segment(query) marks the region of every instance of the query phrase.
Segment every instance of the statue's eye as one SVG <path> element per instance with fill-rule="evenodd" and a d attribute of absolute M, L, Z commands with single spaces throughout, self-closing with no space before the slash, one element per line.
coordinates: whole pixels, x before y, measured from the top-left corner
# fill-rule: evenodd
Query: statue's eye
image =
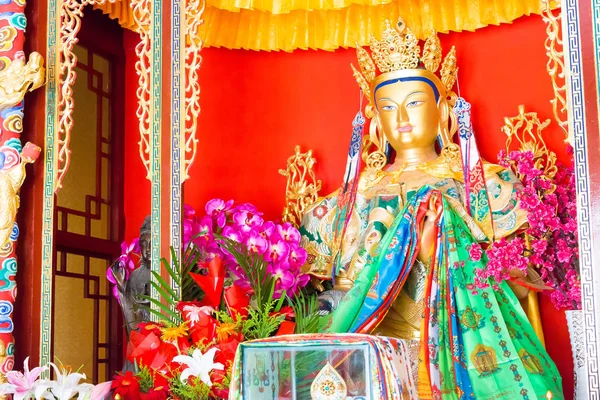
<path fill-rule="evenodd" d="M 412 101 L 408 103 L 407 102 L 406 107 L 409 108 L 415 107 L 421 104 L 422 103 L 424 103 L 421 101 Z"/>
<path fill-rule="evenodd" d="M 393 105 L 385 105 L 387 106 L 383 106 L 382 109 L 384 111 L 393 111 L 397 109 L 397 107 Z"/>

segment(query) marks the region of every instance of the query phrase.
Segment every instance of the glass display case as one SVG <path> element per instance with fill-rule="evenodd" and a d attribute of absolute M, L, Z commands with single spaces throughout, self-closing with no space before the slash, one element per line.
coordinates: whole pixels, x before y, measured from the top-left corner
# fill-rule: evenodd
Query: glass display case
<path fill-rule="evenodd" d="M 408 346 L 405 342 L 396 339 L 366 335 L 346 334 L 342 335 L 290 335 L 242 343 L 237 351 L 230 393 L 230 398 L 249 400 L 331 400 L 404 399 L 416 398 L 416 390 L 412 375 Z"/>

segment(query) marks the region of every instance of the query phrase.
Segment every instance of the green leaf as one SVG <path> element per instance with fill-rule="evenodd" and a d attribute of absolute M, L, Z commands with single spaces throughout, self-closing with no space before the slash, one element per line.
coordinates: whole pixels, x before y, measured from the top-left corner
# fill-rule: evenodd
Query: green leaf
<path fill-rule="evenodd" d="M 172 319 L 168 321 L 178 324 L 182 322 L 181 316 L 173 311 L 170 307 L 162 303 L 160 300 L 154 299 L 149 296 L 140 296 L 140 298 L 147 300 L 158 308 L 162 310 L 165 314 L 170 315 Z M 150 312 L 157 316 L 162 315 L 162 319 L 165 320 L 165 316 L 156 310 L 152 308 L 147 308 Z"/>

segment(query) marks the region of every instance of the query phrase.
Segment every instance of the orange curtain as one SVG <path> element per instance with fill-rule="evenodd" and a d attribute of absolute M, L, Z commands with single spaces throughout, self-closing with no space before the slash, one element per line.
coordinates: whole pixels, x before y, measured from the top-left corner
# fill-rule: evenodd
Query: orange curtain
<path fill-rule="evenodd" d="M 400 15 L 419 38 L 425 38 L 433 30 L 440 32 L 474 30 L 485 26 L 511 22 L 517 18 L 534 13 L 540 13 L 540 0 L 318 0 L 207 0 L 207 6 L 203 15 L 204 22 L 199 33 L 206 47 L 222 47 L 233 49 L 291 51 L 298 49 L 309 49 L 332 50 L 366 44 L 371 33 L 380 31 L 386 18 L 394 22 Z M 136 31 L 136 26 L 128 0 L 118 0 L 114 2 L 94 6 L 119 21 L 123 27 Z"/>

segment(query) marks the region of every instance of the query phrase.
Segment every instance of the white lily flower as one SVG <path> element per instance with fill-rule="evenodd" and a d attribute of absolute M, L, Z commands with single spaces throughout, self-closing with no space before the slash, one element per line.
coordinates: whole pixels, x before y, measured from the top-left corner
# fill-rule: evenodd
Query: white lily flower
<path fill-rule="evenodd" d="M 49 382 L 49 387 L 52 393 L 57 400 L 69 400 L 82 389 L 85 389 L 85 383 L 79 383 L 86 378 L 85 374 L 77 373 L 69 373 L 65 370 L 60 370 L 54 363 L 48 363 L 54 368 L 56 380 Z"/>
<path fill-rule="evenodd" d="M 184 369 L 181 375 L 180 379 L 182 383 L 185 383 L 190 376 L 199 377 L 203 383 L 210 387 L 212 383 L 210 379 L 210 372 L 213 370 L 223 370 L 224 368 L 223 364 L 219 363 L 214 363 L 214 358 L 217 348 L 212 348 L 204 354 L 198 349 L 193 350 L 192 356 L 180 355 L 173 358 L 173 361 L 178 363 L 187 365 L 188 368 Z"/>
<path fill-rule="evenodd" d="M 94 390 L 94 384 L 84 383 L 79 385 L 79 387 L 77 400 L 84 400 L 91 399 L 91 395 L 93 388 Z"/>
<path fill-rule="evenodd" d="M 8 383 L 3 383 L 5 384 L 0 384 L 0 398 L 2 398 L 10 394 L 14 394 L 16 391 L 16 386 L 12 384 Z"/>
<path fill-rule="evenodd" d="M 55 396 L 49 391 L 51 381 L 43 379 L 37 381 L 34 387 L 34 392 L 33 392 L 35 400 L 56 400 Z"/>

